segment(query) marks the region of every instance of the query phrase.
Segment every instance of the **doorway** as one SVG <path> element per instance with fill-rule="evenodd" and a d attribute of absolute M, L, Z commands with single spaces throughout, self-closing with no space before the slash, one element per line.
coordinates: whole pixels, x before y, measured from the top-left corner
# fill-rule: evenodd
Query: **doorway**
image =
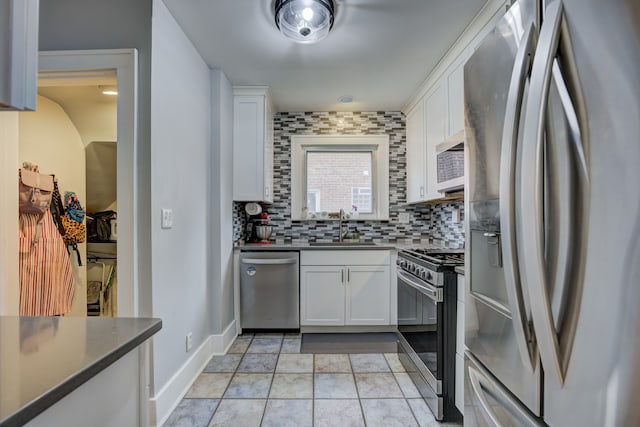
<path fill-rule="evenodd" d="M 112 304 L 107 305 L 108 301 L 101 301 L 106 313 L 126 317 L 134 317 L 138 315 L 138 284 L 136 274 L 137 255 L 136 250 L 137 232 L 135 212 L 136 156 L 137 92 L 137 51 L 133 49 L 120 49 L 116 50 L 62 51 L 41 52 L 39 56 L 39 83 L 53 87 L 64 82 L 74 82 L 95 89 L 99 86 L 107 86 L 104 80 L 97 81 L 111 75 L 118 90 L 115 139 L 111 141 L 94 140 L 86 141 L 86 147 L 94 145 L 103 153 L 99 157 L 104 158 L 105 150 L 112 151 L 115 158 L 115 198 L 117 205 L 91 200 L 92 210 L 101 209 L 117 212 L 117 225 L 111 234 L 111 221 L 109 221 L 110 233 L 106 238 L 89 238 L 87 245 L 106 243 L 105 248 L 99 248 L 100 255 L 94 254 L 96 248 L 88 248 L 88 259 L 94 263 L 87 271 L 87 283 L 99 280 L 102 284 L 113 285 L 113 279 L 118 278 L 116 290 L 106 297 L 113 298 Z M 91 187 L 91 180 L 87 180 L 87 185 Z"/>

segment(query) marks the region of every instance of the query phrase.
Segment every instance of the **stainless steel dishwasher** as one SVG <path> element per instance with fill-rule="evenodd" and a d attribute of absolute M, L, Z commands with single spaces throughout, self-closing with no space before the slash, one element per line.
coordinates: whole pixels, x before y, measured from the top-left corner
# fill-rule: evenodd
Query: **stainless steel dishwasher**
<path fill-rule="evenodd" d="M 243 251 L 240 255 L 240 297 L 241 325 L 242 329 L 299 329 L 299 252 Z"/>

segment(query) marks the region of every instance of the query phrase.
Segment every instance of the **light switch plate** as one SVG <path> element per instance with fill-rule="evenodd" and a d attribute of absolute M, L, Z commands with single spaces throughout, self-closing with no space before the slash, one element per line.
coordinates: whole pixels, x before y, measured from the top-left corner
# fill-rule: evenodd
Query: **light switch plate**
<path fill-rule="evenodd" d="M 460 209 L 456 208 L 455 207 L 452 211 L 452 213 L 451 217 L 452 223 L 456 224 L 460 223 Z"/>
<path fill-rule="evenodd" d="M 172 209 L 168 209 L 164 208 L 162 210 L 161 228 L 165 229 L 169 229 L 172 228 L 173 224 L 173 213 Z"/>
<path fill-rule="evenodd" d="M 410 221 L 410 214 L 407 212 L 400 212 L 398 216 L 398 222 L 404 224 L 409 223 Z"/>

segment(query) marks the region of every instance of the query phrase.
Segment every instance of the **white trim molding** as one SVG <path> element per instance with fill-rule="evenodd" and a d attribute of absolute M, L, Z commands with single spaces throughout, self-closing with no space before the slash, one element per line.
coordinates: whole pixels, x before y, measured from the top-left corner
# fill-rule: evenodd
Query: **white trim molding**
<path fill-rule="evenodd" d="M 501 17 L 506 11 L 510 4 L 510 0 L 489 0 L 482 8 L 432 70 L 422 83 L 416 90 L 413 96 L 408 99 L 401 111 L 406 114 L 414 108 L 417 103 L 421 101 L 424 97 L 444 74 L 448 67 L 456 61 L 483 30 L 489 24 L 495 21 L 497 17 Z"/>
<path fill-rule="evenodd" d="M 373 147 L 374 158 L 373 163 L 373 194 L 375 210 L 373 214 L 360 214 L 359 219 L 388 220 L 389 216 L 389 134 L 380 135 L 291 135 L 291 220 L 307 220 L 303 216 L 303 208 L 306 201 L 306 196 L 302 194 L 305 187 L 304 180 L 306 175 L 305 166 L 305 154 L 308 149 L 320 147 L 329 151 L 333 148 L 337 149 L 341 147 Z"/>
<path fill-rule="evenodd" d="M 137 223 L 137 113 L 138 91 L 137 49 L 107 49 L 103 50 L 53 51 L 39 52 L 39 78 L 45 86 L 48 79 L 81 79 L 87 74 L 95 77 L 95 70 L 115 70 L 119 94 L 117 102 L 117 184 L 118 218 L 117 267 L 118 287 L 117 309 L 119 316 L 132 317 L 139 315 L 138 284 Z"/>
<path fill-rule="evenodd" d="M 236 324 L 234 319 L 225 329 L 221 334 L 208 336 L 193 354 L 154 396 L 150 400 L 150 426 L 162 426 L 168 418 L 206 366 L 213 355 L 221 354 L 225 354 L 237 335 L 236 332 Z"/>

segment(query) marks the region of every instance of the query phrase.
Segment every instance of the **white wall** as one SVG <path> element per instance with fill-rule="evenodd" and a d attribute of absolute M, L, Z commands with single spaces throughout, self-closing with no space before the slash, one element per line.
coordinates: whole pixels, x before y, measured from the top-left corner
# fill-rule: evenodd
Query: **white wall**
<path fill-rule="evenodd" d="M 13 166 L 15 170 L 25 161 L 37 164 L 41 173 L 50 174 L 55 174 L 62 197 L 66 191 L 72 191 L 76 193 L 84 208 L 86 196 L 85 152 L 83 143 L 77 130 L 64 110 L 56 103 L 39 95 L 37 102 L 37 111 L 19 113 L 19 150 L 18 163 Z M 86 242 L 78 245 L 82 261 L 82 266 L 78 265 L 76 253 L 72 251 L 70 257 L 75 279 L 75 291 L 70 315 L 82 316 L 86 315 Z"/>
<path fill-rule="evenodd" d="M 87 106 L 87 104 L 71 103 L 65 110 L 76 126 L 85 146 L 94 141 L 117 141 L 117 102 L 100 104 L 96 103 Z"/>
<path fill-rule="evenodd" d="M 207 228 L 212 216 L 208 203 L 209 182 L 210 108 L 210 80 L 209 69 L 161 1 L 157 0 L 154 3 L 152 27 L 151 138 L 151 228 L 153 303 L 153 316 L 163 319 L 163 328 L 154 338 L 154 370 L 155 392 L 160 391 L 212 332 L 208 314 L 212 308 L 208 295 L 207 264 Z M 173 229 L 160 229 L 161 208 L 173 209 Z M 193 333 L 193 347 L 189 353 L 184 350 L 187 333 Z"/>
<path fill-rule="evenodd" d="M 19 309 L 18 236 L 18 179 L 17 175 L 18 163 L 18 112 L 0 112 L 0 315 L 18 315 Z"/>
<path fill-rule="evenodd" d="M 211 77 L 212 120 L 211 127 L 211 161 L 210 174 L 211 189 L 210 193 L 212 212 L 210 224 L 209 243 L 211 296 L 209 300 L 214 304 L 210 314 L 212 318 L 213 334 L 221 334 L 234 319 L 233 309 L 234 305 L 233 284 L 233 222 L 232 207 L 233 201 L 232 188 L 232 138 L 233 116 L 233 91 L 230 82 L 221 70 L 211 70 Z"/>

